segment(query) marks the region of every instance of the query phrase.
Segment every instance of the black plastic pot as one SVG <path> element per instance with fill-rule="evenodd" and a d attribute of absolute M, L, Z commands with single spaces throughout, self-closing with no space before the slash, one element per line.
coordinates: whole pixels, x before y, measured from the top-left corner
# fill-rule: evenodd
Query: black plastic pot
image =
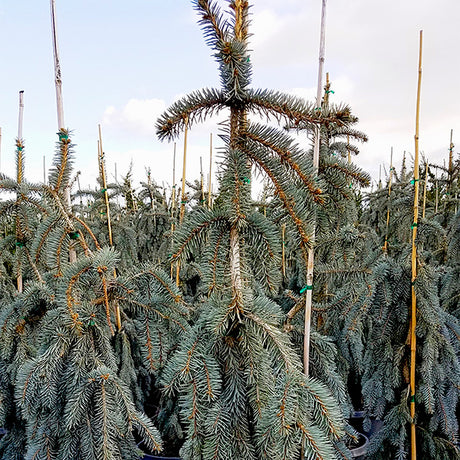
<path fill-rule="evenodd" d="M 365 459 L 367 452 L 368 452 L 369 442 L 368 437 L 361 433 L 358 433 L 358 440 L 359 442 L 358 446 L 350 448 L 351 456 L 355 459 L 361 460 Z"/>
<path fill-rule="evenodd" d="M 364 430 L 364 420 L 366 416 L 366 411 L 354 411 L 351 416 L 349 420 L 350 425 L 356 430 L 360 433 L 362 433 L 370 438 L 376 433 L 382 429 L 383 425 L 383 421 L 375 418 L 376 417 L 370 417 L 371 426 L 369 430 Z"/>

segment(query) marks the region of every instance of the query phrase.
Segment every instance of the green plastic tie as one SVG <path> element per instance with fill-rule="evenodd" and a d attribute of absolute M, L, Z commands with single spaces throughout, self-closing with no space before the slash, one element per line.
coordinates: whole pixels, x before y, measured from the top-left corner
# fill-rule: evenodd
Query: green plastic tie
<path fill-rule="evenodd" d="M 18 152 L 22 152 L 24 148 L 23 146 L 18 146 L 17 148 Z"/>
<path fill-rule="evenodd" d="M 415 394 L 413 395 L 411 395 L 410 400 L 411 404 L 413 401 L 415 404 Z"/>
<path fill-rule="evenodd" d="M 250 57 L 248 56 L 247 58 L 247 62 L 250 62 Z"/>
<path fill-rule="evenodd" d="M 317 107 L 313 110 L 318 111 L 318 110 L 321 111 L 321 107 Z"/>
<path fill-rule="evenodd" d="M 331 93 L 334 94 L 336 93 L 332 90 L 327 90 L 326 93 L 327 94 Z"/>
<path fill-rule="evenodd" d="M 313 290 L 313 285 L 306 285 L 305 287 L 300 290 L 300 294 L 303 294 L 305 291 L 309 290 Z"/>
<path fill-rule="evenodd" d="M 68 134 L 62 133 L 58 133 L 59 139 L 60 141 L 64 140 L 68 140 L 69 136 L 68 138 Z"/>
<path fill-rule="evenodd" d="M 413 185 L 416 183 L 414 182 L 419 182 L 420 179 L 414 179 L 409 182 Z"/>
<path fill-rule="evenodd" d="M 415 222 L 411 225 L 411 229 L 413 229 L 419 225 Z"/>
<path fill-rule="evenodd" d="M 23 247 L 25 246 L 24 242 L 20 241 L 16 241 L 16 243 L 15 243 L 17 247 Z"/>
<path fill-rule="evenodd" d="M 352 188 L 352 184 L 350 182 L 349 187 L 351 190 Z"/>
<path fill-rule="evenodd" d="M 77 231 L 73 232 L 69 232 L 69 235 L 70 239 L 75 240 L 79 238 L 80 236 L 79 232 Z"/>
<path fill-rule="evenodd" d="M 89 322 L 89 326 L 95 326 L 95 324 L 96 324 L 94 319 L 91 319 Z"/>
<path fill-rule="evenodd" d="M 246 177 L 243 177 L 243 182 L 248 183 L 246 184 L 250 184 L 250 179 Z"/>
<path fill-rule="evenodd" d="M 101 189 L 101 193 L 104 194 L 106 194 L 104 193 L 108 190 L 106 188 L 102 188 L 104 189 Z"/>
<path fill-rule="evenodd" d="M 186 204 L 187 202 L 187 200 L 181 200 L 181 204 Z"/>

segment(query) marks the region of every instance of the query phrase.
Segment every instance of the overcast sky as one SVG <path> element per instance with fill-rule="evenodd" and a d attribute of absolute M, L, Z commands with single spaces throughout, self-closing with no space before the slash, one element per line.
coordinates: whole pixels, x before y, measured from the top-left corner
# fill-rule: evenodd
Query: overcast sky
<path fill-rule="evenodd" d="M 199 88 L 219 86 L 218 72 L 210 51 L 204 43 L 195 12 L 189 0 L 56 0 L 58 32 L 63 82 L 65 124 L 72 130 L 76 148 L 76 169 L 82 171 L 82 186 L 94 185 L 97 172 L 97 124 L 101 123 L 109 173 L 113 178 L 116 161 L 119 177 L 126 173 L 131 159 L 138 179 L 149 166 L 158 182 L 171 182 L 173 145 L 156 141 L 154 130 L 155 117 L 178 97 Z M 388 166 L 391 146 L 396 165 L 400 164 L 403 151 L 414 152 L 415 115 L 419 30 L 424 29 L 420 148 L 430 161 L 442 163 L 448 153 L 450 130 L 454 129 L 454 144 L 460 137 L 460 102 L 458 49 L 460 42 L 460 1 L 456 0 L 329 0 L 327 10 L 325 71 L 329 71 L 333 89 L 332 102 L 347 102 L 360 119 L 359 129 L 367 133 L 369 140 L 355 161 L 377 179 L 380 164 Z M 53 155 L 57 129 L 49 0 L 0 0 L 0 86 L 1 170 L 14 176 L 14 140 L 17 134 L 18 91 L 25 90 L 24 135 L 26 143 L 26 175 L 29 180 L 43 180 L 42 164 L 44 154 L 49 167 Z M 253 87 L 271 88 L 314 98 L 317 74 L 321 0 L 252 0 L 251 58 L 254 68 Z M 188 164 L 189 178 L 198 178 L 200 154 L 207 174 L 209 133 L 218 134 L 214 120 L 190 131 Z M 177 174 L 181 173 L 182 138 L 178 142 Z"/>

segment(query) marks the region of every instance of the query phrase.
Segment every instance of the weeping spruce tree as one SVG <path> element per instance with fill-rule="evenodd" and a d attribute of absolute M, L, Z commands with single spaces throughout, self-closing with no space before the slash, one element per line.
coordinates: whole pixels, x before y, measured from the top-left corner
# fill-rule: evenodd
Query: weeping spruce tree
<path fill-rule="evenodd" d="M 151 452 L 161 450 L 160 434 L 143 411 L 148 392 L 154 389 L 158 374 L 180 331 L 187 329 L 186 317 L 187 313 L 183 300 L 165 272 L 151 264 L 135 265 L 136 269 L 119 271 L 119 254 L 111 248 L 102 247 L 86 222 L 65 206 L 64 191 L 71 181 L 72 147 L 68 131 L 61 129 L 53 168 L 47 185 L 33 186 L 3 178 L 1 184 L 3 189 L 21 192 L 23 206 L 33 207 L 35 219 L 27 219 L 27 214 L 17 213 L 22 230 L 21 250 L 29 256 L 23 262 L 24 292 L 2 298 L 0 313 L 0 371 L 0 424 L 9 431 L 0 442 L 0 459 L 17 460 L 43 458 L 55 460 L 122 459 L 137 460 L 141 454 L 137 444 L 140 438 Z M 71 248 L 76 252 L 77 260 L 71 263 L 69 256 Z M 159 405 L 158 400 L 151 400 L 149 406 Z M 122 322 L 117 323 L 117 308 Z"/>
<path fill-rule="evenodd" d="M 184 262 L 199 257 L 204 296 L 196 305 L 197 312 L 193 326 L 182 339 L 162 378 L 168 393 L 179 393 L 182 418 L 187 427 L 187 437 L 180 454 L 186 459 L 260 459 L 264 458 L 295 459 L 303 452 L 305 458 L 332 459 L 339 455 L 347 457 L 347 450 L 339 441 L 343 434 L 343 420 L 336 403 L 325 386 L 303 374 L 300 360 L 281 324 L 283 319 L 281 308 L 270 297 L 279 287 L 279 263 L 280 243 L 277 228 L 266 218 L 251 207 L 251 171 L 254 166 L 269 179 L 287 214 L 290 235 L 305 257 L 310 240 L 309 222 L 313 205 L 324 201 L 314 176 L 311 157 L 296 146 L 286 134 L 273 128 L 251 123 L 248 118 L 251 113 L 312 127 L 319 123 L 345 125 L 353 120 L 347 107 L 328 107 L 318 113 L 313 105 L 296 98 L 268 90 L 250 89 L 251 64 L 247 48 L 249 2 L 239 0 L 231 1 L 228 20 L 213 1 L 199 0 L 194 2 L 207 41 L 219 65 L 222 88 L 197 91 L 175 103 L 157 121 L 157 133 L 161 139 L 173 139 L 183 129 L 221 110 L 229 109 L 230 115 L 223 137 L 226 144 L 221 166 L 220 193 L 212 209 L 201 208 L 190 215 L 184 225 L 176 231 L 173 258 Z"/>

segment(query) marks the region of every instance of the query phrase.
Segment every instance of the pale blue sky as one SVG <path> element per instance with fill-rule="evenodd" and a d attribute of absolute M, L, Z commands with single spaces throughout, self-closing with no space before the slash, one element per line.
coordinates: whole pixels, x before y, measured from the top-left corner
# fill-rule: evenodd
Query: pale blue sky
<path fill-rule="evenodd" d="M 65 120 L 67 126 L 73 130 L 77 157 L 76 168 L 82 170 L 82 185 L 93 184 L 97 171 L 96 154 L 97 124 L 101 122 L 109 172 L 113 175 L 113 164 L 117 161 L 119 174 L 125 173 L 130 160 L 134 160 L 136 173 L 139 178 L 145 166 L 152 167 L 153 175 L 160 181 L 170 181 L 173 146 L 156 141 L 154 134 L 155 116 L 178 96 L 202 87 L 218 85 L 218 73 L 209 49 L 205 45 L 190 0 L 97 0 L 56 0 L 58 29 L 63 81 Z M 361 121 L 360 128 L 371 138 L 356 161 L 376 177 L 379 163 L 388 163 L 390 147 L 394 147 L 396 164 L 400 162 L 403 150 L 413 152 L 413 146 L 419 29 L 424 29 L 424 50 L 421 127 L 421 148 L 432 161 L 441 161 L 447 154 L 450 129 L 454 128 L 454 139 L 460 136 L 460 90 L 456 85 L 460 69 L 458 61 L 460 3 L 456 0 L 389 0 L 382 2 L 371 0 L 329 0 L 327 13 L 326 70 L 330 72 L 334 90 L 333 101 L 349 103 Z M 0 0 L 0 126 L 2 130 L 1 169 L 8 174 L 14 174 L 14 139 L 17 133 L 18 91 L 25 90 L 24 136 L 27 150 L 26 174 L 30 180 L 41 180 L 43 154 L 49 167 L 54 149 L 56 118 L 49 0 Z M 321 0 L 253 0 L 252 55 L 254 70 L 253 86 L 285 90 L 312 98 L 315 92 Z M 197 178 L 200 154 L 207 169 L 209 132 L 218 133 L 213 121 L 190 132 L 189 178 Z M 182 151 L 182 140 L 178 141 L 178 156 Z M 182 164 L 178 158 L 178 175 Z"/>

